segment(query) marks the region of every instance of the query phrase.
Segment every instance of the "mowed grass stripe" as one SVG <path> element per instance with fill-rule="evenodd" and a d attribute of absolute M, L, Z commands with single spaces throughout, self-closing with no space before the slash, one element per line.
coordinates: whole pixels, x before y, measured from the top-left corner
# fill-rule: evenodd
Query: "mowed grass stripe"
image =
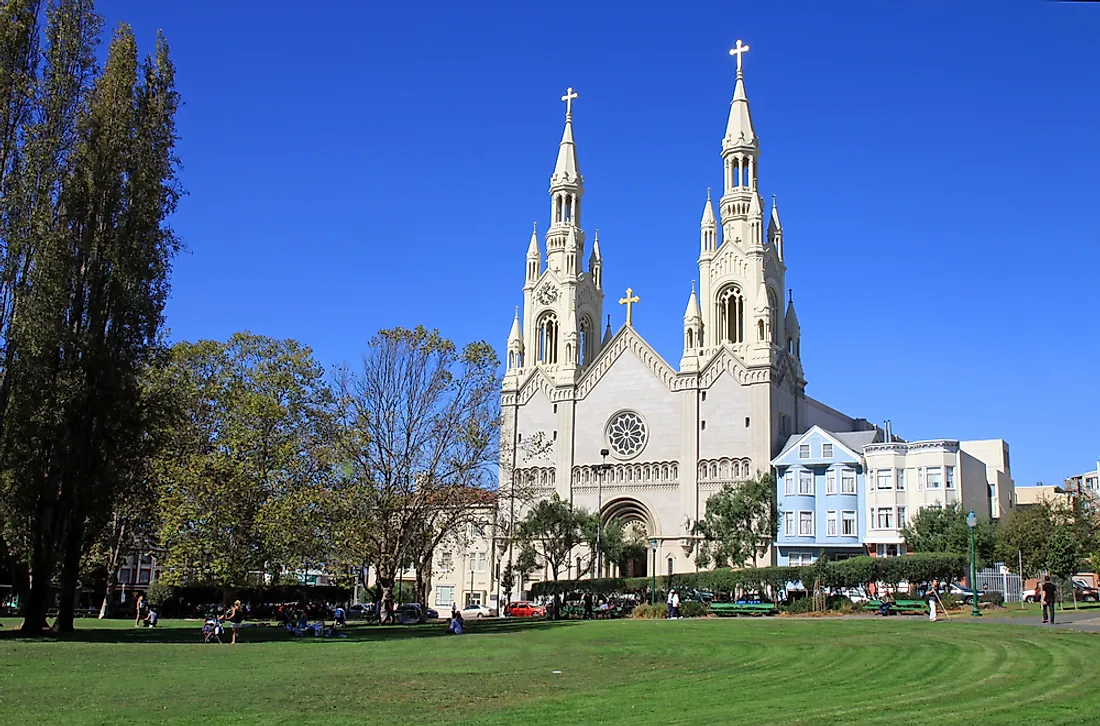
<path fill-rule="evenodd" d="M 188 724 L 437 723 L 506 724 L 564 718 L 571 723 L 682 724 L 741 722 L 768 723 L 933 723 L 970 714 L 987 723 L 1083 723 L 1100 708 L 1095 686 L 1100 642 L 1095 636 L 1004 624 L 928 623 L 919 621 L 754 619 L 744 620 L 590 622 L 547 625 L 473 624 L 474 633 L 460 638 L 439 636 L 440 629 L 355 629 L 348 640 L 288 640 L 281 633 L 254 628 L 239 647 L 155 641 L 192 639 L 188 631 L 97 631 L 82 637 L 116 642 L 36 642 L 0 639 L 0 710 L 7 722 Z"/>

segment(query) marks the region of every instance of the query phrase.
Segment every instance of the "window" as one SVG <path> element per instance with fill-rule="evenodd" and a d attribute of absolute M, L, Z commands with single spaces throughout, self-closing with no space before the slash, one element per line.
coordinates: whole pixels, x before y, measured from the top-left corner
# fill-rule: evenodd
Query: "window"
<path fill-rule="evenodd" d="M 905 469 L 898 469 L 896 477 L 896 487 L 898 491 L 905 491 Z"/>
<path fill-rule="evenodd" d="M 889 529 L 893 528 L 893 510 L 890 508 L 879 508 L 877 516 L 878 528 L 883 529 Z"/>
<path fill-rule="evenodd" d="M 473 592 L 467 593 L 467 606 L 480 606 L 482 603 L 483 593 L 479 591 L 477 592 Z"/>
<path fill-rule="evenodd" d="M 810 444 L 800 444 L 799 447 L 799 459 L 806 459 L 810 458 Z"/>
<path fill-rule="evenodd" d="M 483 552 L 478 553 L 469 553 L 467 557 L 467 571 L 474 572 L 485 572 L 487 567 L 487 553 Z"/>
<path fill-rule="evenodd" d="M 744 299 L 740 290 L 735 286 L 731 285 L 720 292 L 717 299 L 717 314 L 719 334 L 721 338 L 720 342 L 741 343 L 745 341 L 744 330 Z"/>
<path fill-rule="evenodd" d="M 151 571 L 148 569 L 141 568 L 138 573 L 138 584 L 149 584 L 150 580 Z"/>
<path fill-rule="evenodd" d="M 799 471 L 799 495 L 813 495 L 814 493 L 813 471 Z"/>
<path fill-rule="evenodd" d="M 788 557 L 789 561 L 789 566 L 808 566 L 813 564 L 815 558 L 812 553 L 806 552 L 791 552 Z"/>
<path fill-rule="evenodd" d="M 799 511 L 799 536 L 814 536 L 814 513 L 811 511 Z"/>
<path fill-rule="evenodd" d="M 834 454 L 833 443 L 824 442 L 822 445 L 822 458 L 829 459 L 833 458 Z"/>
<path fill-rule="evenodd" d="M 856 511 L 846 511 L 842 513 L 841 526 L 841 532 L 842 536 L 857 536 Z"/>
<path fill-rule="evenodd" d="M 880 557 L 891 557 L 906 555 L 906 549 L 904 544 L 880 544 L 877 545 L 877 555 Z"/>
<path fill-rule="evenodd" d="M 124 585 L 130 583 L 130 569 L 122 569 L 119 573 L 119 583 Z"/>
<path fill-rule="evenodd" d="M 925 487 L 924 468 L 917 468 L 918 486 L 918 490 L 923 490 Z"/>
<path fill-rule="evenodd" d="M 455 586 L 451 585 L 452 586 L 437 586 L 436 591 L 435 604 L 438 606 L 451 606 L 454 602 Z"/>
<path fill-rule="evenodd" d="M 955 479 L 954 475 L 955 471 L 955 466 L 945 466 L 945 480 L 947 489 L 954 489 L 955 485 Z"/>
<path fill-rule="evenodd" d="M 827 511 L 827 536 L 833 537 L 837 536 L 837 511 Z"/>
<path fill-rule="evenodd" d="M 671 556 L 667 560 L 667 574 L 671 577 L 674 572 L 674 560 Z"/>
<path fill-rule="evenodd" d="M 578 580 L 581 576 L 582 570 L 582 557 L 578 556 L 576 558 L 576 571 Z M 597 577 L 599 576 L 597 573 Z"/>
<path fill-rule="evenodd" d="M 931 489 L 939 489 L 942 485 L 942 471 L 941 467 L 928 467 L 925 474 L 926 488 Z"/>
<path fill-rule="evenodd" d="M 793 495 L 795 492 L 795 486 L 794 471 L 788 470 L 784 476 L 784 490 L 786 495 Z"/>
<path fill-rule="evenodd" d="M 888 490 L 893 488 L 892 475 L 892 469 L 881 469 L 876 471 L 877 477 L 877 488 L 880 490 Z"/>
<path fill-rule="evenodd" d="M 453 559 L 452 552 L 448 551 L 443 551 L 440 556 L 440 566 L 441 570 L 448 571 L 453 568 Z"/>
<path fill-rule="evenodd" d="M 537 355 L 539 362 L 550 364 L 557 363 L 558 337 L 558 325 L 556 317 L 552 312 L 547 312 L 538 320 L 536 333 Z"/>
<path fill-rule="evenodd" d="M 826 491 L 826 495 L 837 494 L 836 483 L 836 471 L 830 470 L 825 473 Z"/>
<path fill-rule="evenodd" d="M 899 530 L 905 527 L 907 522 L 906 515 L 906 507 L 897 507 L 897 523 Z"/>
<path fill-rule="evenodd" d="M 841 479 L 841 493 L 846 494 L 856 494 L 856 476 L 854 471 L 846 470 L 842 472 Z"/>
<path fill-rule="evenodd" d="M 794 512 L 784 512 L 784 534 L 792 537 L 795 533 L 794 518 Z"/>

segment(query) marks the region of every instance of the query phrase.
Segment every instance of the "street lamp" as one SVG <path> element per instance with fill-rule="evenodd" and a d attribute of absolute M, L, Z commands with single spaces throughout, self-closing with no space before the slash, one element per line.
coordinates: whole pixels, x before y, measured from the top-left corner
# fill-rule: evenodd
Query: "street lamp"
<path fill-rule="evenodd" d="M 980 617 L 981 613 L 978 606 L 978 596 L 976 574 L 975 530 L 977 522 L 977 517 L 972 509 L 965 520 L 970 532 L 970 543 L 971 567 L 970 588 L 972 592 L 972 616 L 976 617 Z"/>
<path fill-rule="evenodd" d="M 603 462 L 599 467 L 600 473 L 598 479 L 598 496 L 597 519 L 596 546 L 596 567 L 592 579 L 596 579 L 602 575 L 602 554 L 601 547 L 602 513 L 602 486 L 605 473 L 611 466 L 606 463 L 606 459 L 610 452 L 605 448 L 600 451 Z"/>
<path fill-rule="evenodd" d="M 652 559 L 651 582 L 651 605 L 655 604 L 655 593 L 656 559 L 658 547 L 658 541 L 655 537 L 650 540 L 651 550 L 653 554 Z"/>

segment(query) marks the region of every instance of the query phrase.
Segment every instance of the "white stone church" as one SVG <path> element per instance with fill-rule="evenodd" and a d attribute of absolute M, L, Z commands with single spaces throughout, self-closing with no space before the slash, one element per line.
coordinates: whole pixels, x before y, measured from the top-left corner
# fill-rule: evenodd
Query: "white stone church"
<path fill-rule="evenodd" d="M 573 130 L 572 89 L 567 92 L 565 126 L 549 188 L 550 220 L 542 248 L 534 232 L 527 252 L 522 308 L 516 315 L 507 344 L 507 368 L 502 391 L 502 451 L 519 453 L 502 467 L 501 491 L 509 487 L 505 472 L 514 470 L 517 483 L 531 486 L 611 519 L 639 522 L 658 543 L 658 573 L 695 571 L 692 524 L 704 514 L 706 499 L 723 485 L 766 470 L 788 437 L 817 424 L 834 433 L 872 428 L 866 421 L 851 418 L 807 396 L 800 354 L 800 328 L 792 301 L 785 301 L 786 242 L 775 202 L 767 212 L 760 193 L 760 145 L 752 119 L 741 67 L 745 47 L 739 42 L 731 54 L 737 57 L 737 77 L 722 143 L 723 188 L 716 214 L 708 191 L 700 224 L 698 291 L 692 286 L 683 320 L 683 355 L 677 367 L 664 360 L 632 325 L 631 305 L 639 300 L 631 290 L 609 301 L 626 304 L 626 324 L 616 332 L 599 329 L 604 317 L 603 264 L 598 237 L 589 242 L 584 229 L 584 187 Z M 540 436 L 551 442 L 550 451 L 530 460 L 523 456 L 523 441 Z M 645 574 L 648 563 L 638 563 L 632 574 Z"/>

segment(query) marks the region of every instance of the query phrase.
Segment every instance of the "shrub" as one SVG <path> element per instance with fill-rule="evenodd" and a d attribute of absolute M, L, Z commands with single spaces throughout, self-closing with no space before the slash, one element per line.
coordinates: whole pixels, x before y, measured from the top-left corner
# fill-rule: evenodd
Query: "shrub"
<path fill-rule="evenodd" d="M 631 613 L 631 619 L 663 619 L 667 617 L 667 608 L 665 604 L 646 604 L 636 606 Z"/>
<path fill-rule="evenodd" d="M 679 609 L 680 617 L 688 618 L 697 617 L 706 617 L 708 609 L 704 603 L 692 601 L 688 602 L 681 602 Z"/>
<path fill-rule="evenodd" d="M 990 591 L 979 594 L 979 603 L 991 603 L 998 607 L 1003 607 L 1004 603 L 1004 593 L 997 591 Z"/>
<path fill-rule="evenodd" d="M 158 580 L 150 584 L 145 594 L 147 602 L 155 609 L 165 606 L 175 595 L 173 588 Z"/>
<path fill-rule="evenodd" d="M 962 604 L 961 598 L 951 593 L 942 593 L 939 599 L 945 609 L 950 610 L 958 609 Z"/>
<path fill-rule="evenodd" d="M 793 600 L 787 604 L 780 607 L 781 611 L 792 614 L 805 614 L 815 612 L 813 597 L 802 597 Z"/>

